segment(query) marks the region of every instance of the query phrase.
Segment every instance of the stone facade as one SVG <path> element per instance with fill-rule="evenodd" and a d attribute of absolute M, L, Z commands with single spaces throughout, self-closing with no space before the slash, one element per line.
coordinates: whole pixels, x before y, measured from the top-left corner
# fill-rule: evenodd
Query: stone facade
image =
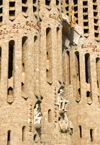
<path fill-rule="evenodd" d="M 100 50 L 100 37 L 99 35 L 100 31 L 99 27 L 100 23 L 99 17 L 100 13 L 100 0 L 31 0 L 1 0 L 0 3 L 0 145 L 100 145 L 100 127 L 99 123 L 100 117 Z M 76 23 L 73 30 L 70 27 L 70 11 L 72 6 L 74 6 L 74 14 L 76 18 Z"/>

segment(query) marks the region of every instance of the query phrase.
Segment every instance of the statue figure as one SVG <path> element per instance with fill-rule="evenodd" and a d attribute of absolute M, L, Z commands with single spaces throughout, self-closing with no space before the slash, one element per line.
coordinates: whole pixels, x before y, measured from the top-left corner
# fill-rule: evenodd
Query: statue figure
<path fill-rule="evenodd" d="M 66 112 L 67 111 L 66 108 L 68 104 L 69 101 L 65 100 L 63 97 L 64 93 L 63 89 L 60 89 L 60 94 L 59 92 L 56 104 L 57 105 L 59 106 L 59 110 L 62 110 Z"/>
<path fill-rule="evenodd" d="M 39 104 L 36 104 L 36 107 L 34 111 L 34 124 L 40 124 L 41 122 L 41 117 L 42 115 L 39 108 Z"/>
<path fill-rule="evenodd" d="M 74 15 L 74 7 L 73 5 L 70 11 L 70 28 L 73 29 L 74 29 L 74 24 L 76 23 L 76 19 Z"/>

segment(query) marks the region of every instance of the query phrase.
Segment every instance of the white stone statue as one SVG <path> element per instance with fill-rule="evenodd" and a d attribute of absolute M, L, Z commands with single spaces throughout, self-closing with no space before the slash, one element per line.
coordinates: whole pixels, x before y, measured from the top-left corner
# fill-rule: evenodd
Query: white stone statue
<path fill-rule="evenodd" d="M 60 93 L 58 95 L 56 105 L 60 106 L 59 107 L 59 110 L 63 110 L 64 112 L 68 111 L 66 109 L 69 101 L 68 101 L 63 98 L 64 93 L 63 89 L 60 89 Z"/>
<path fill-rule="evenodd" d="M 41 123 L 41 119 L 42 115 L 40 111 L 38 110 L 40 110 L 39 105 L 40 104 L 36 104 L 36 108 L 34 110 L 34 124 L 40 124 Z"/>

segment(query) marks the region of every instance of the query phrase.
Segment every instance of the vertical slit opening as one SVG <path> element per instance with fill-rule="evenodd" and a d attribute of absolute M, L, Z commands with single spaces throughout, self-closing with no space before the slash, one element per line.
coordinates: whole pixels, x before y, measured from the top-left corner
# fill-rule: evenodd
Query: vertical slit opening
<path fill-rule="evenodd" d="M 82 138 L 82 128 L 83 127 L 79 126 L 80 138 Z"/>
<path fill-rule="evenodd" d="M 48 111 L 48 121 L 49 123 L 52 122 L 52 112 L 50 108 Z"/>
<path fill-rule="evenodd" d="M 90 129 L 90 134 L 91 142 L 93 142 L 93 129 Z"/>
<path fill-rule="evenodd" d="M 22 128 L 22 141 L 25 141 L 26 139 L 26 127 L 24 125 Z"/>
<path fill-rule="evenodd" d="M 7 133 L 7 145 L 10 145 L 11 137 L 11 133 L 10 129 Z"/>
<path fill-rule="evenodd" d="M 67 54 L 68 66 L 68 83 L 71 84 L 70 75 L 70 55 L 69 51 L 66 52 Z"/>
<path fill-rule="evenodd" d="M 90 62 L 89 58 L 90 60 L 90 56 L 87 52 L 87 54 L 85 54 L 85 74 L 86 82 L 89 83 L 89 79 L 90 75 L 89 77 L 90 69 Z"/>

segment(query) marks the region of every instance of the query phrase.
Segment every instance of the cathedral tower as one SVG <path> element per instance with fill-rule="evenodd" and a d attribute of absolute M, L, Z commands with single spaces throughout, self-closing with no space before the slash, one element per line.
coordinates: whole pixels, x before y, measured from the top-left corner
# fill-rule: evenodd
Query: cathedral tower
<path fill-rule="evenodd" d="M 100 144 L 100 128 L 99 126 L 100 114 L 100 47 L 99 24 L 100 4 L 99 0 L 22 0 L 1 0 L 0 3 L 0 145 L 83 145 L 87 144 L 91 145 Z"/>

